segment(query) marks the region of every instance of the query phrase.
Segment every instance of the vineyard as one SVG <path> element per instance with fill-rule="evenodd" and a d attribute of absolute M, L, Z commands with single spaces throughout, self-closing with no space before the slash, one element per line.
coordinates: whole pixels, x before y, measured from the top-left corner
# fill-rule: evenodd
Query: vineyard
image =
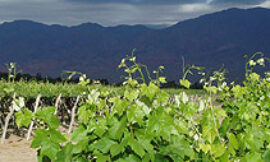
<path fill-rule="evenodd" d="M 255 162 L 270 161 L 270 73 L 261 76 L 253 71 L 256 66 L 265 66 L 266 59 L 260 52 L 247 59 L 246 68 L 246 78 L 241 84 L 231 83 L 226 83 L 225 70 L 222 68 L 206 77 L 202 67 L 193 66 L 183 63 L 182 77 L 178 82 L 187 89 L 183 90 L 161 89 L 160 85 L 166 82 L 166 78 L 161 76 L 164 67 L 160 66 L 154 73 L 154 80 L 149 73 L 146 66 L 136 62 L 136 58 L 132 55 L 122 59 L 119 68 L 123 68 L 127 75 L 122 87 L 116 87 L 96 85 L 87 85 L 88 79 L 84 77 L 80 78 L 79 84 L 62 84 L 14 82 L 1 81 L 1 97 L 1 143 L 5 142 L 8 134 L 13 133 L 32 141 L 31 148 L 38 150 L 38 160 L 44 162 L 69 162 L 73 161 L 78 162 L 96 161 L 101 162 L 113 161 L 122 162 L 130 161 L 159 162 L 174 161 L 178 162 L 185 161 L 250 161 Z M 198 72 L 202 77 L 201 81 L 204 85 L 204 90 L 196 91 L 188 90 L 191 84 L 188 80 L 188 75 Z"/>

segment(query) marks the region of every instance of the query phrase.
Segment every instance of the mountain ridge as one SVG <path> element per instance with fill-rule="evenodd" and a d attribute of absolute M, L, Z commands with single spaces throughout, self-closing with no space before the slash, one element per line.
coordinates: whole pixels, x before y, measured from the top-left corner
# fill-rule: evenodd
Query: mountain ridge
<path fill-rule="evenodd" d="M 84 23 L 79 25 L 69 26 L 58 25 L 56 24 L 49 25 L 29 20 L 18 20 L 11 22 L 0 24 L 0 64 L 13 61 L 18 63 L 24 72 L 34 74 L 40 72 L 44 75 L 55 76 L 59 76 L 62 70 L 76 70 L 87 74 L 91 78 L 106 78 L 113 82 L 117 82 L 122 74 L 117 68 L 117 66 L 125 55 L 131 52 L 133 48 L 137 49 L 138 60 L 147 65 L 152 69 L 156 68 L 160 65 L 164 65 L 166 69 L 165 73 L 169 80 L 175 80 L 181 77 L 181 57 L 184 56 L 188 63 L 204 66 L 213 69 L 218 69 L 223 63 L 230 71 L 229 79 L 239 78 L 243 78 L 244 62 L 243 55 L 260 51 L 269 56 L 270 48 L 268 44 L 270 43 L 270 33 L 266 30 L 270 25 L 270 10 L 262 8 L 244 9 L 233 8 L 197 17 L 193 19 L 185 20 L 169 27 L 160 29 L 152 29 L 143 25 L 121 25 L 110 27 L 105 27 L 96 23 Z"/>

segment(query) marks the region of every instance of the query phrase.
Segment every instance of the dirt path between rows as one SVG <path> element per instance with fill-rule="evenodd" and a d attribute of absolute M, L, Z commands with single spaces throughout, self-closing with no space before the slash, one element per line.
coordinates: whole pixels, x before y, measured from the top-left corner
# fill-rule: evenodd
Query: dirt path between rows
<path fill-rule="evenodd" d="M 37 162 L 36 150 L 30 148 L 31 142 L 25 140 L 27 139 L 23 138 L 13 135 L 11 135 L 5 142 L 5 144 L 0 144 L 0 162 Z"/>

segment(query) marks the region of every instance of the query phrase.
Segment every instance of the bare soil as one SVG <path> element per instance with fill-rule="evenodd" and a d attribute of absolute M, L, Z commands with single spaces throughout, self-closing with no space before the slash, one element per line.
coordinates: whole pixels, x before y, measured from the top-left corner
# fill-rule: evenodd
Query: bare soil
<path fill-rule="evenodd" d="M 0 162 L 37 162 L 37 159 L 36 150 L 30 148 L 31 142 L 32 141 L 28 141 L 24 138 L 19 137 L 15 135 L 11 135 L 7 140 L 6 138 L 5 144 L 0 144 Z"/>

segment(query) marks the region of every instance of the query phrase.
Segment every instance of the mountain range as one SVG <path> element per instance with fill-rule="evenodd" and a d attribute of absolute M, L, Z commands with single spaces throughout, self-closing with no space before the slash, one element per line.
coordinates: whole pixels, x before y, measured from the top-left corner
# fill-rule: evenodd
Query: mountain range
<path fill-rule="evenodd" d="M 18 20 L 11 22 L 7 22 L 0 24 L 0 62 L 1 66 L 0 70 L 5 70 L 3 64 L 9 62 L 16 62 L 23 71 L 23 72 L 32 74 L 39 73 L 54 77 L 59 76 L 63 70 L 76 70 L 87 74 L 89 78 L 96 79 L 105 78 L 112 82 L 116 82 L 120 81 L 121 70 L 117 69 L 120 60 L 136 48 L 135 54 L 140 62 L 149 66 L 151 70 L 155 69 L 160 65 L 165 66 L 165 76 L 170 80 L 178 80 L 181 76 L 181 71 L 182 55 L 187 63 L 202 66 L 211 70 L 220 68 L 223 64 L 228 71 L 228 79 L 237 80 L 244 78 L 244 68 L 245 60 L 242 55 L 251 55 L 256 52 L 263 52 L 266 56 L 270 56 L 270 9 L 261 8 L 243 9 L 233 8 L 225 10 L 201 16 L 196 18 L 183 21 L 169 27 L 155 29 L 141 25 L 122 25 L 111 27 L 106 27 L 93 23 L 86 23 L 79 25 L 70 27 L 59 25 L 49 25 L 27 20 Z"/>

